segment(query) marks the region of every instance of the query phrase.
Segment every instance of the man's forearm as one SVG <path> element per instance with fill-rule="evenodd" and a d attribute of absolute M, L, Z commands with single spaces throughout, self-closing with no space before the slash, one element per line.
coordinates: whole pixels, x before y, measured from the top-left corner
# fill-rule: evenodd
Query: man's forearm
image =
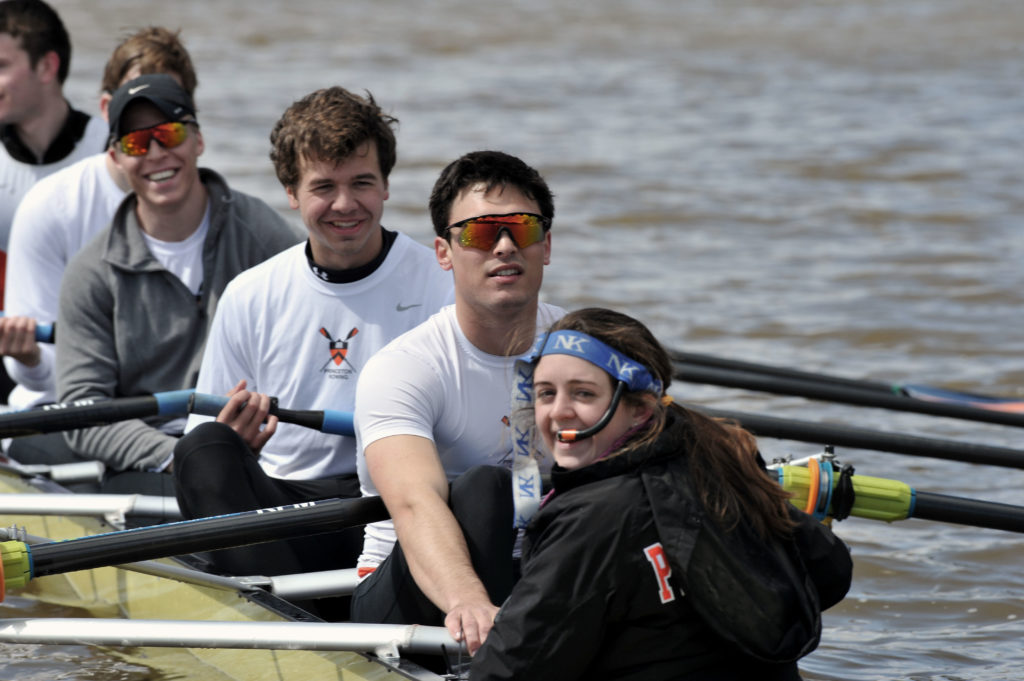
<path fill-rule="evenodd" d="M 409 565 L 410 571 L 421 591 L 443 612 L 448 613 L 456 606 L 470 602 L 490 601 L 484 586 L 474 569 L 462 531 L 444 500 L 439 497 L 435 500 L 424 501 L 417 507 L 411 506 L 397 513 L 394 520 L 396 533 Z"/>
<path fill-rule="evenodd" d="M 133 470 L 156 470 L 165 463 L 172 452 L 177 439 L 138 419 L 134 419 L 108 425 L 66 432 L 65 437 L 71 449 L 82 457 L 101 461 L 108 467 L 116 471 Z"/>

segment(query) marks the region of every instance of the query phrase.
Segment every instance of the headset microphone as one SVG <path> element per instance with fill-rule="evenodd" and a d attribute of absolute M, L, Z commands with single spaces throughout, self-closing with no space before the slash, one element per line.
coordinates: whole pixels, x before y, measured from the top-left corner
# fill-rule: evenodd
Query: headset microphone
<path fill-rule="evenodd" d="M 617 384 L 612 398 L 608 408 L 604 415 L 593 425 L 581 430 L 561 430 L 556 432 L 557 439 L 561 442 L 576 442 L 593 436 L 603 429 L 610 421 L 613 417 L 620 401 L 622 395 L 626 387 L 626 383 L 620 380 Z"/>

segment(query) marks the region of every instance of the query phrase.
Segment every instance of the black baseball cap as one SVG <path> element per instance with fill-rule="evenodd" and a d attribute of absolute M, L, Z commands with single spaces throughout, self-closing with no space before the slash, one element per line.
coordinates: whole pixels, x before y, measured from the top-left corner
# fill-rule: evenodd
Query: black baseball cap
<path fill-rule="evenodd" d="M 147 74 L 134 79 L 122 85 L 115 91 L 108 107 L 108 115 L 111 137 L 115 139 L 130 131 L 121 129 L 121 119 L 129 104 L 142 100 L 148 101 L 154 105 L 172 121 L 181 121 L 195 116 L 195 106 L 191 96 L 174 78 L 166 74 Z"/>

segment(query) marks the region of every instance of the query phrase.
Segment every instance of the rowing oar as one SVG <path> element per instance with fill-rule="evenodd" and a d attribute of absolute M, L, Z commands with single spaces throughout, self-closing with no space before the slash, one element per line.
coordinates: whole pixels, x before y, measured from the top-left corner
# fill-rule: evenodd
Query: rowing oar
<path fill-rule="evenodd" d="M 5 643 L 40 644 L 65 644 L 106 646 L 299 650 L 371 652 L 383 658 L 393 660 L 397 652 L 439 654 L 458 651 L 460 644 L 452 639 L 445 628 L 416 625 L 304 622 L 266 622 L 92 619 L 68 618 L 20 618 L 16 619 L 0 619 L 0 641 Z"/>
<path fill-rule="evenodd" d="M 696 404 L 689 407 L 716 416 L 735 419 L 759 436 L 835 445 L 982 464 L 1024 468 L 1024 451 L 1007 448 L 880 432 L 863 429 L 781 419 L 752 414 L 711 409 Z M 174 391 L 150 396 L 101 400 L 86 400 L 0 415 L 0 437 L 5 437 L 78 428 L 153 415 L 193 413 L 216 416 L 227 402 L 227 397 L 184 391 Z M 298 424 L 327 433 L 351 436 L 354 432 L 352 413 L 332 410 L 296 410 L 280 408 L 274 397 L 271 410 L 283 422 Z"/>
<path fill-rule="evenodd" d="M 1024 507 L 957 497 L 915 490 L 905 483 L 895 480 L 857 475 L 851 475 L 853 504 L 848 515 L 889 522 L 914 518 L 1015 532 L 1024 533 Z M 775 469 L 781 486 L 794 494 L 790 503 L 819 518 L 834 515 L 835 508 L 849 503 L 850 499 L 842 500 L 838 492 L 840 477 L 829 462 L 819 464 L 813 458 L 814 465 L 808 467 L 783 465 Z"/>
<path fill-rule="evenodd" d="M 228 397 L 196 393 L 190 389 L 157 393 L 146 396 L 118 398 L 90 398 L 0 414 L 0 438 L 16 437 L 104 425 L 124 420 L 154 416 L 169 416 L 193 413 L 216 416 L 227 402 Z M 297 424 L 327 433 L 352 436 L 354 432 L 352 413 L 336 411 L 295 410 L 278 407 L 277 398 L 272 398 L 271 413 L 277 415 L 282 422 Z"/>
<path fill-rule="evenodd" d="M 30 546 L 22 542 L 0 542 L 0 601 L 6 584 L 16 589 L 36 577 L 176 555 L 235 547 L 278 540 L 282 538 L 314 535 L 388 519 L 387 510 L 378 496 L 349 499 L 329 499 L 213 517 L 182 521 L 90 536 L 70 540 Z"/>
<path fill-rule="evenodd" d="M 349 568 L 269 576 L 261 575 L 233 576 L 214 574 L 173 562 L 148 560 L 118 564 L 116 568 L 212 588 L 242 591 L 265 590 L 287 600 L 313 599 L 352 594 L 359 582 L 357 568 Z M 20 541 L 30 545 L 53 543 L 52 539 L 26 533 L 23 528 L 14 527 L 0 528 L 0 541 Z"/>
<path fill-rule="evenodd" d="M 1017 468 L 1024 468 L 1024 450 L 877 431 L 867 429 L 785 419 L 741 412 L 708 408 L 701 405 L 684 405 L 710 416 L 735 420 L 757 436 L 806 442 L 934 458 L 978 464 Z"/>
<path fill-rule="evenodd" d="M 917 385 L 902 386 L 817 374 L 779 367 L 740 362 L 689 353 L 673 352 L 674 376 L 681 381 L 708 384 L 804 397 L 813 399 L 1006 425 L 1024 427 L 1024 401 L 975 395 Z"/>

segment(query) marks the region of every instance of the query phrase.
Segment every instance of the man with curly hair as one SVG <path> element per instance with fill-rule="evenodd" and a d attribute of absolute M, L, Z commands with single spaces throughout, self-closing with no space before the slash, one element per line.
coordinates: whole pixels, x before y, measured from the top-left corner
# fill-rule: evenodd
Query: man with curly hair
<path fill-rule="evenodd" d="M 437 264 L 433 251 L 408 236 L 381 226 L 384 202 L 389 197 L 388 176 L 395 164 L 395 119 L 382 111 L 369 93 L 364 98 L 337 86 L 311 93 L 288 108 L 271 132 L 271 158 L 292 208 L 299 211 L 309 239 L 235 278 L 224 293 L 208 340 L 197 387 L 201 393 L 228 394 L 230 399 L 215 421 L 190 416 L 189 431 L 176 447 L 174 468 L 179 504 L 185 517 L 200 517 L 326 498 L 360 496 L 354 438 L 320 433 L 300 426 L 279 423 L 269 412 L 271 394 L 289 409 L 353 411 L 357 379 L 372 354 L 395 337 L 419 324 L 452 299 L 452 278 Z M 237 574 L 278 574 L 354 566 L 363 544 L 361 527 L 330 537 L 291 540 L 268 546 L 214 552 L 213 558 L 219 569 Z"/>

